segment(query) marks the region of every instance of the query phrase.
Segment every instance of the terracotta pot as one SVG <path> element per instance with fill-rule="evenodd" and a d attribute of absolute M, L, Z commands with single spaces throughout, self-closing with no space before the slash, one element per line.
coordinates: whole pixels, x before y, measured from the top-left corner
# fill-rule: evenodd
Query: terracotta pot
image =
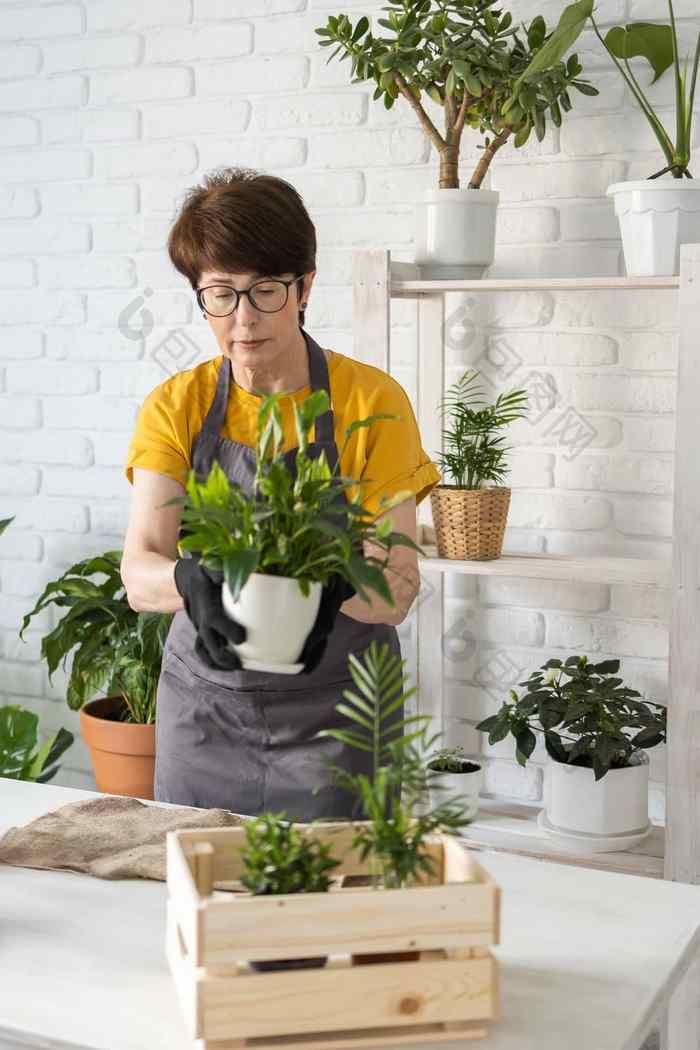
<path fill-rule="evenodd" d="M 97 787 L 102 792 L 150 800 L 154 800 L 155 736 L 155 725 L 118 721 L 119 713 L 124 710 L 124 703 L 120 695 L 91 700 L 80 709 L 80 725 L 82 738 L 90 749 Z"/>

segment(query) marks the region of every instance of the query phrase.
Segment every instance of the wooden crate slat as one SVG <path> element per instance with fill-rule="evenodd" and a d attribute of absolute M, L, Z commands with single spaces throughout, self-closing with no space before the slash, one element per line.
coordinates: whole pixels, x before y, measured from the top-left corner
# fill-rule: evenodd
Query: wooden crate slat
<path fill-rule="evenodd" d="M 335 970 L 320 969 L 279 973 L 245 974 L 232 978 L 202 977 L 198 987 L 203 1028 L 201 1034 L 204 1039 L 220 1039 L 232 1036 L 242 1037 L 288 1034 L 291 1028 L 298 1033 L 362 1027 L 404 1026 L 429 1022 L 488 1020 L 494 1016 L 493 979 L 495 960 L 490 957 L 481 959 L 404 962 L 352 967 Z"/>

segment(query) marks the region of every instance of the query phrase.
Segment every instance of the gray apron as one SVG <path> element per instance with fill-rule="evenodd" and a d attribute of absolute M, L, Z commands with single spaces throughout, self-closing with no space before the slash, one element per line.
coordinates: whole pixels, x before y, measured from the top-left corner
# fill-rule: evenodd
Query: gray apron
<path fill-rule="evenodd" d="M 156 701 L 155 800 L 205 808 L 220 807 L 245 815 L 284 810 L 292 821 L 309 821 L 321 817 L 358 818 L 362 812 L 357 797 L 335 785 L 323 757 L 351 772 L 372 775 L 372 755 L 348 746 L 333 738 L 314 739 L 316 732 L 326 728 L 356 728 L 356 724 L 335 710 L 345 688 L 355 689 L 348 668 L 349 653 L 361 654 L 374 639 L 401 657 L 398 634 L 392 625 L 361 623 L 339 612 L 325 652 L 317 668 L 309 674 L 281 675 L 269 672 L 217 669 L 205 664 L 195 652 L 196 631 L 184 609 L 176 612 L 166 639 Z M 255 448 L 222 437 L 232 372 L 229 358 L 222 358 L 215 397 L 203 425 L 192 446 L 192 465 L 198 476 L 206 476 L 216 459 L 230 480 L 251 493 L 255 471 Z M 316 457 L 324 449 L 332 470 L 338 462 L 332 407 L 315 422 L 315 441 L 309 444 L 309 454 Z M 330 392 L 327 362 L 321 347 L 301 328 L 308 347 L 311 389 Z M 296 448 L 285 453 L 286 464 L 294 474 Z M 396 719 L 403 718 L 403 705 L 394 712 Z"/>

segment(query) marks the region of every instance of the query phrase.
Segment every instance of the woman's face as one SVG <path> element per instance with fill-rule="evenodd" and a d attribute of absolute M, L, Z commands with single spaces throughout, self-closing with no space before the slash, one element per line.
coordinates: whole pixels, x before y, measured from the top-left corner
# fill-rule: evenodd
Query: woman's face
<path fill-rule="evenodd" d="M 244 366 L 263 367 L 272 361 L 299 337 L 299 312 L 301 303 L 307 303 L 316 271 L 312 271 L 289 286 L 287 301 L 283 308 L 275 312 L 265 312 L 254 307 L 247 296 L 241 296 L 234 312 L 222 317 L 205 314 L 223 354 Z M 199 288 L 218 283 L 229 285 L 240 291 L 250 288 L 252 284 L 265 278 L 294 279 L 294 274 L 290 272 L 261 275 L 253 272 L 239 273 L 228 273 L 218 270 L 207 270 L 200 275 Z M 256 345 L 245 345 L 250 341 L 258 341 Z"/>

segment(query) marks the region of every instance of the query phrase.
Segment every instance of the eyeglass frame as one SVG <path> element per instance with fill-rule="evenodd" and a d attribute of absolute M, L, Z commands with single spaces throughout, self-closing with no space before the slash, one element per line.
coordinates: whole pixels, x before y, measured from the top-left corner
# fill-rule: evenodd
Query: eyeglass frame
<path fill-rule="evenodd" d="M 255 309 L 263 313 L 270 313 L 279 312 L 284 309 L 287 304 L 289 295 L 289 286 L 303 279 L 306 273 L 302 273 L 289 280 L 278 278 L 260 278 L 252 283 L 249 288 L 239 290 L 226 282 L 218 281 L 196 289 L 196 297 L 199 308 L 203 313 L 213 317 L 220 317 L 231 316 L 237 310 L 242 295 L 247 296 L 251 305 Z M 269 311 L 263 311 L 253 303 L 250 297 L 250 291 L 258 284 L 273 281 L 286 285 L 286 300 L 277 310 Z M 202 301 L 201 293 L 211 287 L 226 287 L 235 293 L 236 299 L 233 309 L 225 314 L 214 314 L 207 310 Z"/>

